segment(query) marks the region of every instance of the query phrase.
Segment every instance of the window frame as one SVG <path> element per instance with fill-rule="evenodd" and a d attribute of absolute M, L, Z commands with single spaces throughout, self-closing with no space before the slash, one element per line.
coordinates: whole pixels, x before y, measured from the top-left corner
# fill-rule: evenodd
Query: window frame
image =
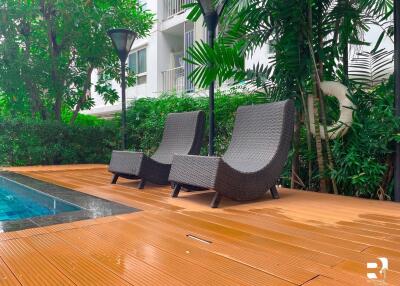
<path fill-rule="evenodd" d="M 136 63 L 135 67 L 136 67 L 135 75 L 138 79 L 137 83 L 138 81 L 139 83 L 139 78 L 142 78 L 146 77 L 146 78 L 145 82 L 136 85 L 146 84 L 147 82 L 147 72 L 148 74 L 147 67 L 147 46 L 144 46 L 131 51 L 128 56 L 128 67 L 131 71 L 130 64 L 130 59 L 133 54 L 136 54 L 135 60 L 136 58 Z M 138 74 L 139 68 L 139 52 L 141 51 L 145 51 L 145 72 L 139 73 Z"/>

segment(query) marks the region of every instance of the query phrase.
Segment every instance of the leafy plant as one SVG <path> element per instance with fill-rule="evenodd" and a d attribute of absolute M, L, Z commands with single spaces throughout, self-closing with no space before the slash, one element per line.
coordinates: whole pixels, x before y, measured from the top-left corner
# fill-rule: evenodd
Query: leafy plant
<path fill-rule="evenodd" d="M 354 114 L 354 122 L 348 135 L 342 139 L 335 140 L 333 146 L 333 153 L 337 163 L 337 167 L 332 174 L 336 179 L 341 189 L 344 194 L 373 198 L 386 199 L 391 199 L 393 188 L 393 166 L 394 142 L 399 140 L 397 132 L 400 126 L 400 120 L 395 116 L 393 105 L 394 101 L 393 76 L 388 82 L 383 83 L 371 90 L 365 91 L 360 89 L 352 95 L 352 99 L 357 107 Z"/>

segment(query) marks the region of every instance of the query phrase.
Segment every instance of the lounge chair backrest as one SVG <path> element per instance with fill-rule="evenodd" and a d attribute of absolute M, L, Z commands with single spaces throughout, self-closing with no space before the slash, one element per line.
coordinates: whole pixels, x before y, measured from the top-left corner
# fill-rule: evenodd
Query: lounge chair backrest
<path fill-rule="evenodd" d="M 294 103 L 290 100 L 268 104 L 245 106 L 238 108 L 231 141 L 227 151 L 223 157 L 224 161 L 233 168 L 241 172 L 250 173 L 260 171 L 273 161 L 278 160 L 284 161 L 278 165 L 286 163 L 288 151 L 290 147 L 293 129 L 294 119 Z"/>
<path fill-rule="evenodd" d="M 172 164 L 172 159 L 174 154 L 199 154 L 201 146 L 205 122 L 205 115 L 203 111 L 193 111 L 195 112 L 173 113 L 168 115 L 165 125 L 162 140 L 157 150 L 152 157 L 154 160 L 164 164 Z"/>

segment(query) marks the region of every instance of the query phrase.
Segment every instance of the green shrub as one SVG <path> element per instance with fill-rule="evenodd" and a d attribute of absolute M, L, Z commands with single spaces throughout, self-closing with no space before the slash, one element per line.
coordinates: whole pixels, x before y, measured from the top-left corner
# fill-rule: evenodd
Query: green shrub
<path fill-rule="evenodd" d="M 394 152 L 394 140 L 400 141 L 400 137 L 397 133 L 400 121 L 394 116 L 393 103 L 394 99 L 393 88 L 393 78 L 389 82 L 382 84 L 373 90 L 367 92 L 360 90 L 353 94 L 352 99 L 358 108 L 354 113 L 354 123 L 347 135 L 331 142 L 335 166 L 335 170 L 329 175 L 335 179 L 342 194 L 374 198 L 390 198 L 393 188 L 393 168 L 392 159 Z M 114 120 L 108 121 L 85 115 L 79 115 L 74 126 L 58 122 L 27 119 L 16 119 L 0 118 L 0 165 L 22 165 L 84 163 L 109 163 L 111 150 L 120 148 L 120 117 L 119 113 Z M 160 143 L 166 117 L 169 113 L 202 110 L 206 112 L 207 119 L 202 154 L 207 154 L 208 138 L 208 97 L 196 97 L 170 94 L 155 98 L 143 98 L 134 101 L 127 111 L 128 135 L 128 149 L 153 153 Z M 216 154 L 223 154 L 229 143 L 236 111 L 238 106 L 263 103 L 270 101 L 263 95 L 246 95 L 233 92 L 229 95 L 217 93 L 215 101 L 216 141 Z M 306 130 L 302 127 L 300 139 L 300 165 L 299 176 L 306 183 L 308 158 L 311 158 L 313 177 L 308 187 L 318 189 L 318 176 L 314 145 L 309 155 L 307 150 L 306 137 Z M 283 174 L 283 185 L 289 185 L 291 172 L 291 155 Z M 332 118 L 336 119 L 335 102 L 327 102 L 331 108 Z M 63 118 L 65 122 L 69 122 L 71 113 L 64 113 Z"/>
<path fill-rule="evenodd" d="M 209 102 L 208 97 L 194 97 L 187 95 L 163 95 L 158 98 L 144 98 L 136 100 L 129 108 L 127 113 L 128 131 L 128 145 L 130 149 L 143 151 L 149 153 L 155 152 L 161 139 L 165 121 L 168 114 L 174 112 L 181 112 L 199 110 L 205 111 L 207 120 L 202 152 L 202 154 L 207 154 L 208 136 L 208 106 Z M 215 99 L 216 144 L 216 153 L 220 154 L 225 151 L 230 140 L 236 110 L 239 106 L 265 102 L 265 96 L 256 95 L 246 95 L 235 92 L 229 95 L 217 93 Z M 117 124 L 119 124 L 119 118 L 117 118 Z"/>
<path fill-rule="evenodd" d="M 52 121 L 44 121 L 27 118 L 0 118 L 0 166 L 45 165 L 83 163 L 108 163 L 112 150 L 120 148 L 120 115 L 117 114 L 116 119 L 109 121 L 86 115 L 78 115 L 74 125 L 67 124 L 70 120 L 72 113 L 64 110 L 63 117 L 63 123 Z M 166 117 L 169 113 L 202 110 L 206 112 L 207 120 L 202 153 L 207 154 L 208 138 L 208 97 L 194 97 L 186 95 L 173 95 L 169 94 L 156 98 L 144 98 L 136 100 L 128 110 L 127 116 L 129 149 L 136 150 L 142 150 L 147 153 L 151 153 L 155 151 L 161 139 Z M 216 133 L 216 151 L 219 155 L 224 152 L 230 140 L 235 113 L 239 106 L 248 104 L 265 102 L 265 97 L 257 95 L 246 95 L 235 92 L 229 95 L 216 94 L 215 107 Z"/>
<path fill-rule="evenodd" d="M 393 77 L 388 82 L 380 85 L 374 89 L 368 92 L 359 90 L 351 97 L 358 109 L 354 112 L 354 122 L 349 132 L 344 138 L 333 141 L 333 153 L 336 164 L 336 168 L 332 175 L 336 180 L 342 193 L 348 195 L 372 198 L 390 199 L 393 191 L 393 156 L 395 148 L 394 143 L 398 136 L 397 131 L 399 127 L 399 119 L 395 117 L 394 108 L 394 102 Z"/>
<path fill-rule="evenodd" d="M 63 123 L 52 121 L 44 121 L 28 119 L 18 119 L 0 118 L 0 165 L 4 166 L 43 165 L 63 164 L 86 163 L 104 163 L 109 162 L 111 151 L 116 148 L 116 135 L 117 131 L 114 127 L 106 125 L 100 126 L 81 126 L 77 125 L 71 126 Z"/>
<path fill-rule="evenodd" d="M 101 126 L 108 125 L 116 123 L 115 122 L 108 120 L 103 119 L 92 115 L 80 114 L 78 114 L 78 115 L 74 122 L 74 125 L 85 126 Z M 64 123 L 69 124 L 73 114 L 73 112 L 69 110 L 64 110 L 62 114 L 62 119 Z"/>

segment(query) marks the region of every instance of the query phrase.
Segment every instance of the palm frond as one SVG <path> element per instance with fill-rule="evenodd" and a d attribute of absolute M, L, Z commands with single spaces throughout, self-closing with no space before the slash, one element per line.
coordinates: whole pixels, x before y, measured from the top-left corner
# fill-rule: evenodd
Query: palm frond
<path fill-rule="evenodd" d="M 373 87 L 387 79 L 392 71 L 393 65 L 393 51 L 387 51 L 382 49 L 375 52 L 361 52 L 357 54 L 355 58 L 352 59 L 349 68 L 349 76 L 351 80 L 357 83 L 366 88 L 370 88 Z"/>
<path fill-rule="evenodd" d="M 216 80 L 221 84 L 225 81 L 232 78 L 237 82 L 245 77 L 244 68 L 244 58 L 240 53 L 242 43 L 238 42 L 235 46 L 225 45 L 222 41 L 217 41 L 213 50 L 206 42 L 200 41 L 202 42 L 196 42 L 188 51 L 189 57 L 184 59 L 188 62 L 194 65 L 195 67 L 193 71 L 189 76 L 190 80 L 196 85 L 202 88 L 209 86 L 211 82 Z"/>

